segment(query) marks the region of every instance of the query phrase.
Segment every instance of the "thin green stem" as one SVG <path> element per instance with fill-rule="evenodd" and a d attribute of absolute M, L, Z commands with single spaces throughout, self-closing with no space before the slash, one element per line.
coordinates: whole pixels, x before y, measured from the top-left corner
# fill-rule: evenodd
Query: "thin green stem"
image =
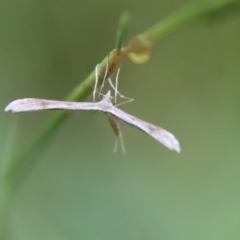
<path fill-rule="evenodd" d="M 182 9 L 175 13 L 176 14 L 171 15 L 162 21 L 156 24 L 152 27 L 140 35 L 150 42 L 155 43 L 161 38 L 178 29 L 182 26 L 198 21 L 202 19 L 211 18 L 226 12 L 235 8 L 239 5 L 239 1 L 233 0 L 226 1 L 220 0 L 222 1 L 211 1 L 204 3 L 193 4 Z"/>
<path fill-rule="evenodd" d="M 183 8 L 161 21 L 157 23 L 145 31 L 131 39 L 128 45 L 128 47 L 132 49 L 132 52 L 138 53 L 142 53 L 152 49 L 158 41 L 176 31 L 189 24 L 194 23 L 200 20 L 213 19 L 221 16 L 234 10 L 239 10 L 240 4 L 240 0 L 215 0 L 211 1 L 203 2 L 191 4 Z"/>

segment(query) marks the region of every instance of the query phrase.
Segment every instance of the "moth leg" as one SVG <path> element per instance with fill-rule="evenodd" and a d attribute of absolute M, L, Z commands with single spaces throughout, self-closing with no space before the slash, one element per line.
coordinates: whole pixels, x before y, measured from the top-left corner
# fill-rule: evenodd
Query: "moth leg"
<path fill-rule="evenodd" d="M 109 57 L 107 56 L 106 70 L 104 76 L 100 89 L 99 93 L 98 94 L 98 99 L 100 95 L 104 86 L 108 72 L 109 66 Z"/>
<path fill-rule="evenodd" d="M 98 83 L 98 70 L 99 64 L 97 64 L 95 68 L 95 83 L 93 91 L 93 102 L 97 101 L 96 100 L 96 94 Z"/>
<path fill-rule="evenodd" d="M 122 103 L 117 104 L 116 106 L 122 105 L 122 104 L 130 102 L 134 100 L 135 99 L 132 99 L 121 94 L 118 90 L 118 78 L 120 70 L 121 69 L 118 69 L 116 77 L 116 85 L 115 87 L 111 80 L 109 77 L 108 81 L 110 85 L 114 91 L 114 104 L 118 103 L 117 102 L 117 96 L 121 97 L 120 98 L 126 99 L 128 100 Z"/>

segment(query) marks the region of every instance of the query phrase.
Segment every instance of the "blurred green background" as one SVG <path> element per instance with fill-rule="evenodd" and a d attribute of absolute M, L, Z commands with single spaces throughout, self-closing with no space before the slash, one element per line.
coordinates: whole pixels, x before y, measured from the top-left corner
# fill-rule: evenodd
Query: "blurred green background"
<path fill-rule="evenodd" d="M 153 57 L 147 64 L 137 65 L 129 62 L 122 67 L 120 75 L 120 93 L 135 99 L 133 103 L 122 106 L 124 110 L 140 118 L 167 129 L 176 135 L 181 144 L 182 154 L 169 151 L 145 134 L 131 127 L 122 125 L 122 129 L 127 153 L 123 155 L 120 150 L 113 155 L 115 137 L 106 117 L 100 113 L 76 113 L 71 116 L 44 151 L 18 191 L 12 204 L 8 223 L 8 238 L 12 240 L 52 240 L 79 239 L 94 240 L 107 239 L 122 240 L 161 239 L 168 240 L 183 239 L 240 240 L 240 30 L 239 12 L 223 18 L 204 22 L 184 28 L 159 42 Z M 151 0 L 143 2 L 132 0 L 114 1 L 110 0 L 94 1 L 31 0 L 17 1 L 0 0 L 0 7 L 0 95 L 1 99 L 0 140 L 1 160 L 25 146 L 42 125 L 54 112 L 40 112 L 17 115 L 2 112 L 4 108 L 11 100 L 27 97 L 34 97 L 52 99 L 62 99 L 80 82 L 84 79 L 115 45 L 115 39 L 119 17 L 123 11 L 128 10 L 132 16 L 128 36 L 132 36 L 143 31 L 165 17 L 192 1 L 167 0 L 157 1 Z M 14 147 L 9 151 L 9 131 L 17 124 Z"/>

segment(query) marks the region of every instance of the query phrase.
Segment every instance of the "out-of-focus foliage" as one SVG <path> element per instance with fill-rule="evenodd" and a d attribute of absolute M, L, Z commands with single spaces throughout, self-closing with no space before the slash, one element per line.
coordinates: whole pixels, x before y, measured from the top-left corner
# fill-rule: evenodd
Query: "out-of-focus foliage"
<path fill-rule="evenodd" d="M 126 111 L 139 117 L 169 130 L 177 136 L 182 146 L 182 153 L 178 155 L 165 149 L 147 136 L 137 130 L 127 126 L 122 127 L 127 154 L 112 154 L 115 138 L 105 116 L 101 114 L 74 114 L 55 137 L 31 172 L 18 192 L 12 205 L 8 223 L 9 240 L 69 239 L 105 239 L 163 239 L 167 240 L 184 239 L 236 240 L 240 238 L 240 193 L 239 189 L 240 179 L 240 109 L 240 67 L 240 18 L 233 14 L 220 19 L 213 19 L 184 29 L 163 40 L 155 50 L 155 54 L 149 63 L 140 66 L 132 63 L 127 64 L 121 69 L 119 90 L 125 95 L 134 98 L 135 102 L 121 107 Z M 121 13 L 127 9 L 132 14 L 129 35 L 137 34 L 181 7 L 188 1 L 148 1 L 144 2 L 128 1 L 32 1 L 2 0 L 0 4 L 0 52 L 0 106 L 3 111 L 7 103 L 14 99 L 26 97 L 35 97 L 53 99 L 62 99 L 78 83 L 85 78 L 94 67 L 114 46 L 118 20 Z M 2 111 L 0 121 L 0 139 L 1 161 L 8 143 L 6 141 L 11 123 L 17 120 L 17 132 L 13 152 L 24 146 L 39 127 L 52 113 L 33 113 L 17 116 Z"/>

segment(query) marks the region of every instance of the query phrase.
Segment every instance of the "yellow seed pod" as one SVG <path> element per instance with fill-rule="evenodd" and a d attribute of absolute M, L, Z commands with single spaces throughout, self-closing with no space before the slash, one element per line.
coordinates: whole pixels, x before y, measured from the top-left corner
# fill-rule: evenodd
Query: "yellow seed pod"
<path fill-rule="evenodd" d="M 137 53 L 129 53 L 128 55 L 130 60 L 134 62 L 134 63 L 141 64 L 146 63 L 151 58 L 153 50 L 152 52 L 152 49 L 145 52 Z"/>
<path fill-rule="evenodd" d="M 128 54 L 129 59 L 135 63 L 140 64 L 142 64 L 148 61 L 151 57 L 153 53 L 153 48 L 151 43 L 150 43 L 140 36 L 137 36 L 131 40 L 127 47 L 129 51 Z"/>

